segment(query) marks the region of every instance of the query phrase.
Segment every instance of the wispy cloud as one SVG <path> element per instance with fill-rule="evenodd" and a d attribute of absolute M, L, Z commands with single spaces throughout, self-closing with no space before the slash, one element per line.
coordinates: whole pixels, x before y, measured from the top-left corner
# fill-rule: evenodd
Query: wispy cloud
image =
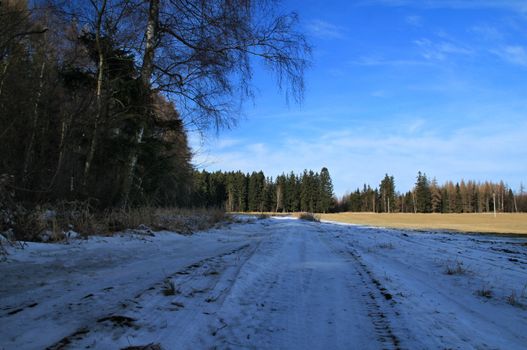
<path fill-rule="evenodd" d="M 309 33 L 313 36 L 323 39 L 340 39 L 344 38 L 345 29 L 341 27 L 325 21 L 319 19 L 315 19 L 307 23 L 306 27 Z"/>
<path fill-rule="evenodd" d="M 360 126 L 348 129 L 328 129 L 316 136 L 308 138 L 301 138 L 293 136 L 283 138 L 277 143 L 272 141 L 256 142 L 224 150 L 213 150 L 208 159 L 209 169 L 236 170 L 247 172 L 262 170 L 271 177 L 292 170 L 298 173 L 306 169 L 318 170 L 323 166 L 327 166 L 331 172 L 337 194 L 341 195 L 348 190 L 353 190 L 365 182 L 376 186 L 384 173 L 388 172 L 394 175 L 400 190 L 405 191 L 411 188 L 418 170 L 425 171 L 428 175 L 437 177 L 439 181 L 456 180 L 467 178 L 479 180 L 500 179 L 503 168 L 511 173 L 522 174 L 527 171 L 526 165 L 515 160 L 527 158 L 527 152 L 524 147 L 519 147 L 524 143 L 527 127 L 526 123 L 496 127 L 494 123 L 481 123 L 477 125 L 454 128 L 447 133 L 442 135 L 428 132 L 433 123 L 422 118 L 417 118 L 387 129 L 379 124 L 368 132 L 362 132 Z M 519 181 L 509 185 L 514 186 L 519 185 Z M 382 132 L 377 131 L 384 128 Z"/>
<path fill-rule="evenodd" d="M 362 6 L 381 5 L 397 7 L 431 8 L 468 9 L 490 8 L 494 8 L 525 12 L 527 11 L 527 3 L 523 0 L 358 0 L 357 5 Z"/>
<path fill-rule="evenodd" d="M 471 55 L 473 52 L 469 49 L 455 44 L 451 42 L 442 41 L 440 42 L 434 42 L 428 39 L 420 39 L 413 42 L 421 49 L 421 53 L 424 58 L 428 60 L 437 60 L 441 61 L 446 60 L 449 56 L 454 55 Z"/>
<path fill-rule="evenodd" d="M 491 51 L 505 61 L 510 63 L 527 67 L 527 50 L 522 46 L 517 45 L 515 46 L 506 46 L 496 50 Z"/>
<path fill-rule="evenodd" d="M 423 24 L 423 20 L 421 16 L 415 15 L 410 15 L 405 17 L 405 22 L 409 25 L 417 27 L 421 27 Z"/>
<path fill-rule="evenodd" d="M 495 27 L 485 24 L 481 25 L 472 26 L 469 30 L 470 32 L 475 34 L 477 35 L 479 39 L 483 39 L 489 41 L 493 41 L 500 40 L 504 37 L 503 36 L 502 32 L 500 31 Z"/>
<path fill-rule="evenodd" d="M 406 66 L 425 65 L 429 65 L 430 63 L 426 61 L 422 60 L 408 59 L 393 59 L 380 57 L 370 56 L 362 56 L 355 60 L 348 61 L 350 65 L 368 66 Z"/>

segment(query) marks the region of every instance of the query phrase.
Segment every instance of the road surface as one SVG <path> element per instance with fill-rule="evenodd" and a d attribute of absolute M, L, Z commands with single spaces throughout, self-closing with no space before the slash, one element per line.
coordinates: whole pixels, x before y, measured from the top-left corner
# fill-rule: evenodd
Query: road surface
<path fill-rule="evenodd" d="M 527 241 L 521 238 L 459 235 L 443 233 L 420 233 L 274 218 L 235 224 L 189 237 L 168 233 L 156 233 L 155 237 L 138 234 L 71 242 L 67 244 L 32 244 L 23 250 L 11 248 L 8 260 L 0 263 L 3 282 L 0 287 L 0 349 L 114 349 L 141 346 L 145 349 L 516 349 L 525 349 L 527 342 L 526 294 L 523 286 L 527 284 Z"/>

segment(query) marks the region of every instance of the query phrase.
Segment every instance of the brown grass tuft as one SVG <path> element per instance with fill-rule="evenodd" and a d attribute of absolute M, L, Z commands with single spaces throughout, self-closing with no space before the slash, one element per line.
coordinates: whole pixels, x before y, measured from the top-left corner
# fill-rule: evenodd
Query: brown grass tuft
<path fill-rule="evenodd" d="M 20 207 L 14 212 L 14 217 L 12 225 L 16 240 L 33 241 L 60 241 L 66 238 L 65 232 L 73 230 L 85 237 L 96 234 L 108 235 L 128 229 L 136 229 L 143 226 L 156 230 L 164 230 L 177 232 L 183 234 L 190 234 L 194 232 L 208 229 L 220 222 L 226 220 L 225 212 L 220 209 L 190 209 L 146 207 L 126 209 L 111 209 L 103 212 L 99 212 L 92 208 L 88 202 L 64 202 L 54 206 L 50 205 L 30 210 Z"/>
<path fill-rule="evenodd" d="M 304 212 L 299 214 L 299 219 L 307 221 L 316 222 L 320 222 L 320 217 L 312 213 L 306 212 Z"/>
<path fill-rule="evenodd" d="M 445 274 L 450 275 L 463 275 L 467 274 L 469 270 L 465 267 L 464 267 L 462 262 L 458 261 L 454 262 L 456 263 L 448 262 L 446 263 L 445 268 Z"/>

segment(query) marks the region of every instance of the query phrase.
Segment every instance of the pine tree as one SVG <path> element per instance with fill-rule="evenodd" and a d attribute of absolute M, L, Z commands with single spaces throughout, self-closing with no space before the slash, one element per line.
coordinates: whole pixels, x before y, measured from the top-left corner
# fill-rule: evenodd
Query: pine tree
<path fill-rule="evenodd" d="M 431 212 L 431 195 L 429 183 L 426 174 L 422 174 L 419 170 L 415 187 L 415 196 L 416 208 L 417 212 L 422 213 L 427 213 Z"/>
<path fill-rule="evenodd" d="M 381 210 L 379 211 L 388 213 L 392 212 L 392 207 L 395 207 L 395 186 L 394 177 L 386 174 L 380 185 L 379 190 L 382 203 Z"/>
<path fill-rule="evenodd" d="M 463 213 L 463 201 L 460 187 L 459 183 L 456 183 L 455 188 L 455 197 L 454 212 L 457 213 Z"/>
<path fill-rule="evenodd" d="M 436 179 L 434 178 L 431 183 L 430 185 L 431 199 L 431 211 L 434 213 L 441 213 L 443 210 L 442 205 L 443 207 L 443 203 L 441 190 L 438 185 Z"/>
<path fill-rule="evenodd" d="M 319 199 L 319 211 L 325 213 L 329 211 L 331 207 L 333 200 L 333 186 L 329 171 L 326 167 L 323 167 L 320 172 Z"/>

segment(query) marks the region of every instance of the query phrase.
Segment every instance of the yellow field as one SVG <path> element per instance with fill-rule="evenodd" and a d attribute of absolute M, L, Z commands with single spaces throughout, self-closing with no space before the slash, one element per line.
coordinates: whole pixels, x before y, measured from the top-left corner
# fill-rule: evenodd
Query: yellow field
<path fill-rule="evenodd" d="M 320 214 L 322 219 L 340 222 L 382 227 L 415 229 L 422 230 L 428 229 L 449 230 L 464 232 L 493 233 L 514 234 L 527 234 L 527 213 L 499 214 L 496 217 L 492 214 L 422 214 L 404 213 L 388 214 L 366 213 L 339 213 L 337 214 Z"/>

